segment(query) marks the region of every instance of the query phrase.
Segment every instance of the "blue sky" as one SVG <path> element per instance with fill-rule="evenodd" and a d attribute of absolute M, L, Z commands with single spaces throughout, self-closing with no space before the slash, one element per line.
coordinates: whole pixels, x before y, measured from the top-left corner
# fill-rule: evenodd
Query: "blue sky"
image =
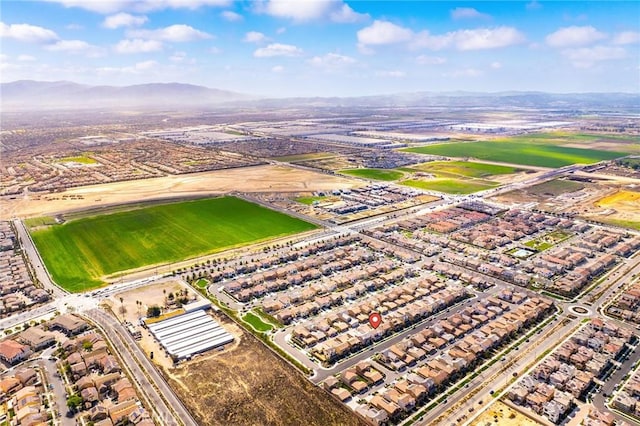
<path fill-rule="evenodd" d="M 125 85 L 152 82 L 181 82 L 265 96 L 348 96 L 420 91 L 486 91 L 529 90 L 556 92 L 640 92 L 640 2 L 485 1 L 481 2 L 296 0 L 231 1 L 227 0 L 75 0 L 1 1 L 0 79 L 4 82 L 22 79 L 67 80 L 89 84 Z"/>

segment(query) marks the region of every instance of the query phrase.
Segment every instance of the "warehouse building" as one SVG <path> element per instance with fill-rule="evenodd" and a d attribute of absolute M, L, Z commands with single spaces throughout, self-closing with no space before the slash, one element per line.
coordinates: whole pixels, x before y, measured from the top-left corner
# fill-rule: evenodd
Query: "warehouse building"
<path fill-rule="evenodd" d="M 202 309 L 197 309 L 156 323 L 148 324 L 148 328 L 161 345 L 174 360 L 188 359 L 194 355 L 226 344 L 233 341 L 233 337 Z"/>

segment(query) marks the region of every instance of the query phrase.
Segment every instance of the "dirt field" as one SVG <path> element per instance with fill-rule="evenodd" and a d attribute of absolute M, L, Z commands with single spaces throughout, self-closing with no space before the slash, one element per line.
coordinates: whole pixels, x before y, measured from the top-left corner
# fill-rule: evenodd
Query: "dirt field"
<path fill-rule="evenodd" d="M 32 193 L 15 200 L 3 199 L 4 206 L 0 214 L 0 221 L 15 217 L 36 217 L 102 205 L 119 204 L 172 197 L 176 198 L 201 195 L 216 195 L 234 191 L 245 192 L 285 192 L 324 191 L 333 189 L 350 188 L 360 184 L 356 181 L 352 181 L 346 178 L 281 166 L 267 165 L 200 173 L 88 186 L 73 188 L 59 193 L 47 194 Z"/>
<path fill-rule="evenodd" d="M 314 386 L 290 366 L 274 354 L 255 338 L 243 331 L 235 324 L 217 315 L 216 320 L 235 335 L 240 334 L 239 344 L 222 352 L 213 352 L 188 362 L 168 371 L 170 385 L 193 414 L 197 422 L 202 425 L 268 425 L 272 426 L 305 425 L 329 426 L 334 425 L 367 425 L 320 388 Z"/>
<path fill-rule="evenodd" d="M 614 219 L 634 221 L 640 221 L 640 192 L 622 190 L 599 200 L 594 204 L 598 207 L 605 209 L 614 209 L 615 213 L 611 214 L 609 217 Z"/>
<path fill-rule="evenodd" d="M 471 426 L 537 426 L 541 424 L 515 410 L 499 401 L 496 401 L 484 412 L 475 420 L 471 424 Z"/>

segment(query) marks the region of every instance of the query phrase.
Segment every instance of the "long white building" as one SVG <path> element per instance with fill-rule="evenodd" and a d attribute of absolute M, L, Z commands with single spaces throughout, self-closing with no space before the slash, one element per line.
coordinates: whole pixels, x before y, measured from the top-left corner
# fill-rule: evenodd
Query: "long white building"
<path fill-rule="evenodd" d="M 197 354 L 231 342 L 233 341 L 233 336 L 223 328 L 209 315 L 201 309 L 190 312 L 148 325 L 148 328 L 164 349 L 175 359 L 185 359 Z"/>

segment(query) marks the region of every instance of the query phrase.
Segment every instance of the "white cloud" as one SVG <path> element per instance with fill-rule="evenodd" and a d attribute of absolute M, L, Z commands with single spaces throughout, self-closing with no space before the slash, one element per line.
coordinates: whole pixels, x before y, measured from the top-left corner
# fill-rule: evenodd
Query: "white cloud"
<path fill-rule="evenodd" d="M 441 57 L 437 57 L 424 55 L 419 55 L 421 56 L 416 57 L 416 62 L 421 65 L 440 65 L 446 63 L 446 59 Z"/>
<path fill-rule="evenodd" d="M 156 40 L 128 39 L 124 39 L 119 42 L 114 46 L 114 50 L 118 53 L 125 54 L 144 53 L 153 52 L 161 50 L 163 46 L 161 42 Z"/>
<path fill-rule="evenodd" d="M 396 70 L 393 70 L 389 71 L 380 71 L 376 72 L 376 75 L 381 77 L 402 78 L 406 76 L 406 72 L 404 71 Z"/>
<path fill-rule="evenodd" d="M 131 66 L 121 67 L 101 67 L 96 69 L 98 74 L 138 74 L 147 73 L 158 66 L 158 62 L 152 60 L 145 61 L 139 62 Z"/>
<path fill-rule="evenodd" d="M 598 62 L 623 59 L 627 57 L 627 53 L 625 49 L 621 47 L 599 46 L 595 46 L 591 47 L 586 47 L 562 50 L 562 54 L 569 59 L 574 67 L 579 68 L 590 68 Z"/>
<path fill-rule="evenodd" d="M 465 68 L 463 69 L 455 70 L 452 72 L 448 73 L 444 73 L 443 76 L 448 77 L 458 78 L 477 77 L 483 74 L 484 73 L 480 70 L 473 68 Z"/>
<path fill-rule="evenodd" d="M 272 67 L 271 71 L 275 73 L 279 73 L 284 71 L 284 67 L 280 65 L 279 65 Z"/>
<path fill-rule="evenodd" d="M 630 31 L 625 31 L 615 35 L 613 39 L 613 44 L 620 45 L 635 44 L 640 43 L 640 32 Z"/>
<path fill-rule="evenodd" d="M 521 43 L 525 40 L 524 35 L 514 28 L 510 27 L 499 27 L 491 29 L 462 30 L 454 32 L 455 43 L 457 50 L 475 50 L 499 48 Z"/>
<path fill-rule="evenodd" d="M 65 26 L 65 29 L 72 30 L 80 30 L 84 29 L 84 26 L 74 23 L 72 23 Z"/>
<path fill-rule="evenodd" d="M 320 19 L 328 19 L 337 23 L 351 23 L 360 21 L 368 18 L 368 14 L 361 14 L 356 12 L 341 0 L 267 0 L 267 3 L 258 3 L 257 10 L 272 16 L 291 19 L 297 22 L 305 22 Z"/>
<path fill-rule="evenodd" d="M 45 46 L 45 49 L 49 51 L 56 52 L 64 52 L 72 54 L 85 54 L 88 56 L 99 56 L 101 52 L 98 47 L 90 44 L 85 41 L 81 40 L 60 40 L 53 44 Z"/>
<path fill-rule="evenodd" d="M 58 39 L 58 35 L 54 31 L 41 27 L 28 24 L 13 24 L 7 25 L 0 21 L 0 38 L 12 38 L 19 41 L 33 43 L 45 43 L 54 41 Z"/>
<path fill-rule="evenodd" d="M 369 14 L 363 14 L 355 12 L 351 7 L 346 4 L 342 4 L 340 8 L 330 13 L 330 17 L 331 21 L 338 23 L 351 23 L 360 22 L 369 18 Z"/>
<path fill-rule="evenodd" d="M 153 30 L 131 30 L 127 32 L 127 35 L 132 38 L 139 38 L 175 42 L 186 42 L 213 38 L 210 34 L 196 29 L 188 25 L 180 24 L 176 24 L 167 27 Z"/>
<path fill-rule="evenodd" d="M 76 7 L 95 12 L 106 14 L 114 13 L 122 11 L 147 12 L 156 10 L 171 9 L 187 9 L 194 10 L 203 6 L 228 6 L 232 0 L 44 0 L 47 1 L 61 4 L 66 7 Z"/>
<path fill-rule="evenodd" d="M 32 56 L 24 54 L 22 54 L 18 56 L 17 60 L 23 62 L 31 62 L 36 61 L 36 58 Z"/>
<path fill-rule="evenodd" d="M 394 44 L 408 42 L 410 47 L 416 49 L 424 48 L 435 50 L 453 47 L 459 50 L 478 50 L 505 47 L 521 43 L 526 39 L 521 32 L 512 27 L 481 28 L 469 30 L 459 30 L 439 35 L 432 35 L 426 30 L 416 33 L 410 29 L 385 21 L 376 20 L 373 24 L 358 31 L 358 48 L 362 51 L 367 52 L 368 46 Z"/>
<path fill-rule="evenodd" d="M 271 57 L 277 57 L 281 56 L 290 57 L 299 56 L 304 52 L 299 47 L 292 45 L 283 44 L 277 43 L 272 43 L 265 47 L 257 49 L 253 54 L 253 56 L 258 58 Z"/>
<path fill-rule="evenodd" d="M 262 43 L 268 40 L 268 39 L 263 33 L 255 31 L 251 31 L 246 33 L 244 38 L 243 40 L 244 42 L 255 43 Z"/>
<path fill-rule="evenodd" d="M 548 35 L 545 39 L 547 44 L 552 47 L 562 48 L 563 47 L 578 47 L 591 44 L 607 37 L 604 33 L 600 32 L 591 26 L 571 26 L 558 29 L 558 30 Z"/>
<path fill-rule="evenodd" d="M 411 30 L 386 21 L 375 20 L 373 24 L 358 31 L 357 36 L 358 40 L 361 45 L 382 45 L 399 43 L 409 41 L 414 36 Z"/>
<path fill-rule="evenodd" d="M 220 16 L 227 21 L 232 22 L 239 22 L 243 20 L 243 16 L 235 12 L 231 11 L 224 11 L 220 13 Z"/>
<path fill-rule="evenodd" d="M 115 29 L 121 27 L 129 27 L 140 26 L 147 22 L 148 18 L 145 16 L 136 16 L 126 13 L 122 12 L 117 14 L 108 16 L 105 19 L 102 24 L 103 27 L 111 29 Z"/>
<path fill-rule="evenodd" d="M 502 64 L 501 63 L 496 61 L 497 62 L 493 62 L 490 64 L 491 68 L 495 69 L 499 69 L 502 68 Z"/>
<path fill-rule="evenodd" d="M 356 59 L 351 57 L 334 53 L 329 53 L 323 56 L 316 56 L 310 59 L 308 62 L 310 65 L 330 71 L 340 69 L 356 63 Z"/>
<path fill-rule="evenodd" d="M 276 34 L 282 34 L 286 32 L 286 28 L 285 27 L 281 27 L 276 30 Z"/>
<path fill-rule="evenodd" d="M 491 17 L 490 15 L 480 12 L 474 8 L 460 7 L 451 10 L 451 16 L 454 20 L 467 19 L 490 19 Z"/>
<path fill-rule="evenodd" d="M 148 60 L 148 61 L 139 62 L 134 65 L 134 69 L 141 71 L 148 70 L 158 65 L 156 61 L 152 60 Z"/>
<path fill-rule="evenodd" d="M 442 35 L 432 35 L 427 31 L 423 31 L 417 34 L 411 44 L 412 48 L 427 48 L 433 50 L 440 50 L 446 48 L 453 47 L 461 51 L 490 49 L 506 47 L 518 44 L 524 42 L 525 38 L 523 34 L 514 27 L 481 28 L 468 30 L 459 30 L 446 33 Z"/>
<path fill-rule="evenodd" d="M 212 47 L 208 49 L 208 52 L 212 54 L 218 54 L 222 53 L 222 49 L 219 48 L 215 46 L 212 46 Z"/>

